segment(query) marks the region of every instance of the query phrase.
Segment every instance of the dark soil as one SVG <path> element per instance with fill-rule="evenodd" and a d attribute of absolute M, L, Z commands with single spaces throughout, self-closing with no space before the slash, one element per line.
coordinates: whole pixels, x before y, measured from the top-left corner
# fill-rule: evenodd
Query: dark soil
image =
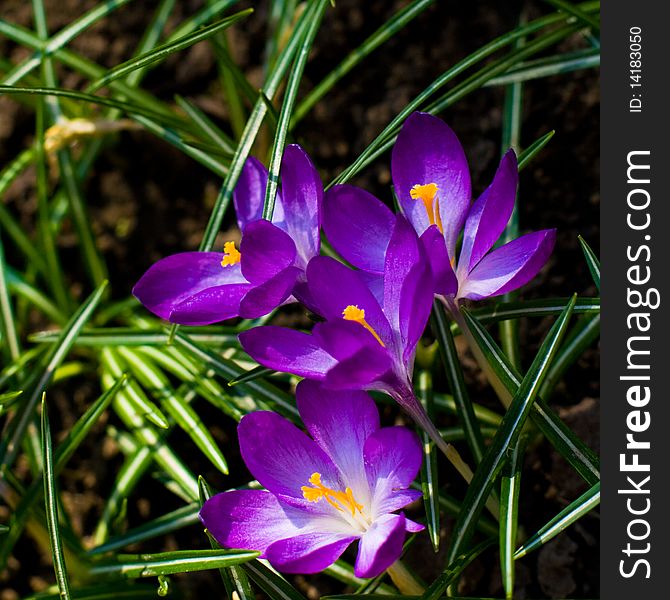
<path fill-rule="evenodd" d="M 346 167 L 403 106 L 450 65 L 516 25 L 521 9 L 528 20 L 548 10 L 543 2 L 438 2 L 340 83 L 299 126 L 295 139 L 308 150 L 326 182 Z M 524 86 L 522 145 L 526 146 L 553 128 L 556 137 L 522 174 L 519 197 L 520 220 L 523 231 L 558 227 L 557 248 L 543 273 L 521 291 L 524 298 L 596 294 L 577 240 L 578 233 L 598 252 L 599 170 L 599 91 L 596 69 L 534 81 Z M 110 142 L 95 165 L 84 191 L 99 245 L 109 265 L 113 296 L 126 298 L 133 284 L 152 262 L 167 254 L 197 248 L 221 180 L 147 132 L 125 132 Z M 517 570 L 517 598 L 598 598 L 598 518 L 596 510 L 537 552 L 520 561 Z M 404 2 L 340 0 L 328 11 L 306 70 L 303 92 L 308 90 Z M 441 115 L 457 132 L 469 157 L 475 192 L 487 186 L 499 160 L 503 89 L 486 87 L 460 101 Z M 581 479 L 545 442 L 531 447 L 526 458 L 519 515 L 525 533 L 532 533 L 586 489 Z M 90 536 L 121 460 L 117 450 L 103 442 L 105 421 L 94 438 L 60 479 L 66 508 L 77 531 Z M 214 58 L 207 44 L 198 44 L 150 72 L 143 86 L 168 102 L 177 93 L 195 102 L 221 124 L 226 122 L 227 108 L 218 82 Z M 593 347 L 570 369 L 550 400 L 561 416 L 594 450 L 599 451 L 599 417 L 598 350 Z M 73 42 L 72 48 L 102 65 L 111 66 L 128 59 L 157 3 L 146 0 L 135 0 Z M 0 600 L 13 599 L 54 581 L 48 557 L 36 559 L 34 544 L 25 537 L 16 547 L 9 571 L 0 580 Z M 203 402 L 202 415 L 210 420 L 216 438 L 225 448 L 235 476 L 226 479 L 215 472 L 175 436 L 174 441 L 187 464 L 220 489 L 243 482 L 245 470 L 236 453 L 234 428 Z M 254 85 L 260 85 L 267 2 L 257 2 L 255 15 L 234 29 L 232 41 L 235 56 Z M 0 165 L 4 165 L 32 142 L 34 112 L 7 97 L 0 97 Z M 63 434 L 97 394 L 95 378 L 54 388 L 55 437 Z M 128 521 L 132 527 L 178 506 L 162 492 L 162 485 L 147 478 L 128 504 Z M 502 596 L 496 552 L 489 552 L 462 576 L 459 591 L 464 595 Z M 36 206 L 33 171 L 18 180 L 4 200 L 28 231 L 34 228 Z M 189 598 L 210 598 L 224 595 L 217 572 L 175 578 L 174 584 Z M 92 0 L 47 0 L 50 31 L 56 31 L 95 4 Z M 146 551 L 208 547 L 200 527 L 189 528 L 136 549 Z M 353 181 L 385 199 L 390 199 L 389 156 L 385 156 Z M 71 285 L 80 290 L 85 279 L 71 226 L 68 222 L 59 240 Z M 426 536 L 420 536 L 407 562 L 426 578 L 434 578 L 443 561 L 432 554 Z M 526 367 L 549 325 L 547 320 L 521 322 L 523 357 Z M 463 353 L 470 394 L 474 400 L 497 408 L 494 395 L 481 379 L 472 360 Z M 20 0 L 3 0 L 0 17 L 32 28 L 31 5 Z M 332 579 L 321 576 L 294 579 L 309 598 L 343 590 Z M 202 0 L 180 0 L 167 29 L 200 8 Z M 27 52 L 0 39 L 0 55 L 18 62 Z M 78 75 L 61 71 L 61 86 L 81 89 L 84 83 Z M 457 498 L 464 491 L 447 468 L 442 479 Z M 445 546 L 453 520 L 443 517 Z M 581 45 L 576 38 L 563 45 L 563 51 Z M 231 215 L 223 228 L 233 227 Z"/>

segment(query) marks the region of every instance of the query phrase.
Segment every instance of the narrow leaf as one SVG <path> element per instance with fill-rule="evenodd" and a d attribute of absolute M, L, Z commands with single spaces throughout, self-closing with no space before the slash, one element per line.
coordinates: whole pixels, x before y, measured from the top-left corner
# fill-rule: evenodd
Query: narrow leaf
<path fill-rule="evenodd" d="M 569 323 L 576 297 L 574 296 L 549 331 L 510 405 L 497 432 L 482 461 L 477 468 L 464 500 L 463 507 L 455 525 L 451 540 L 449 559 L 453 560 L 468 542 L 473 532 L 475 523 L 485 504 L 495 480 L 507 458 L 507 449 L 516 442 L 537 395 L 548 368 Z"/>
<path fill-rule="evenodd" d="M 92 93 L 108 85 L 114 80 L 124 77 L 133 71 L 161 61 L 176 52 L 189 47 L 194 44 L 206 39 L 218 32 L 228 27 L 237 21 L 250 15 L 254 9 L 247 9 L 192 33 L 157 47 L 150 51 L 118 65 L 108 71 L 103 77 L 92 83 L 86 89 L 86 93 Z"/>
<path fill-rule="evenodd" d="M 600 482 L 598 482 L 573 502 L 560 512 L 527 540 L 515 553 L 514 558 L 516 560 L 539 548 L 561 532 L 570 525 L 595 508 L 600 503 Z"/>
<path fill-rule="evenodd" d="M 600 261 L 585 240 L 584 240 L 581 235 L 578 238 L 579 242 L 586 259 L 588 267 L 598 291 L 600 291 Z"/>
<path fill-rule="evenodd" d="M 46 502 L 46 511 L 51 551 L 57 583 L 61 600 L 70 600 L 69 581 L 60 534 L 60 528 L 58 518 L 58 502 L 53 459 L 52 443 L 45 394 L 42 394 L 41 424 L 42 442 L 42 457 L 44 468 L 44 495 Z"/>

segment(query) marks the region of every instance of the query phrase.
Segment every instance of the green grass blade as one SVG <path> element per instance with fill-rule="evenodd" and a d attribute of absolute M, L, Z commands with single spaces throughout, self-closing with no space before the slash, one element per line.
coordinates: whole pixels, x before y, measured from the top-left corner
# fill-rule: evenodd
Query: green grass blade
<path fill-rule="evenodd" d="M 598 291 L 600 291 L 600 261 L 585 240 L 580 236 L 578 236 L 579 242 L 586 259 L 588 267 Z"/>
<path fill-rule="evenodd" d="M 565 298 L 551 298 L 529 301 L 493 304 L 489 306 L 467 311 L 482 324 L 488 324 L 508 319 L 516 319 L 524 317 L 536 317 L 555 316 L 561 313 L 569 299 Z M 600 312 L 600 298 L 578 298 L 574 310 L 574 315 L 592 315 L 597 316 Z"/>
<path fill-rule="evenodd" d="M 120 581 L 113 584 L 108 584 L 78 587 L 74 597 L 77 600 L 154 600 L 157 595 L 156 586 L 138 585 L 126 586 L 120 585 Z M 59 595 L 40 593 L 24 597 L 23 600 L 63 600 Z"/>
<path fill-rule="evenodd" d="M 129 431 L 133 433 L 140 445 L 141 449 L 145 448 L 149 449 L 156 463 L 172 477 L 178 486 L 177 492 L 189 502 L 197 498 L 198 491 L 197 480 L 190 470 L 165 441 L 167 430 L 156 431 L 137 410 L 136 406 L 129 396 L 129 392 L 132 388 L 134 381 L 130 380 L 126 387 L 116 394 L 113 405 L 116 412 Z M 108 373 L 103 373 L 103 384 L 107 387 L 111 387 L 118 375 L 113 376 Z"/>
<path fill-rule="evenodd" d="M 586 317 L 575 325 L 573 329 L 567 337 L 561 349 L 557 355 L 547 375 L 540 394 L 545 401 L 549 399 L 556 385 L 561 379 L 566 370 L 577 361 L 584 351 L 599 338 L 600 330 L 600 316 L 596 315 L 592 317 Z"/>
<path fill-rule="evenodd" d="M 153 554 L 131 555 L 118 555 L 115 561 L 96 565 L 91 568 L 89 574 L 91 578 L 104 577 L 112 577 L 129 579 L 143 577 L 151 577 L 181 573 L 187 573 L 241 564 L 254 559 L 258 556 L 258 552 L 242 550 L 183 550 Z"/>
<path fill-rule="evenodd" d="M 206 39 L 252 13 L 254 9 L 247 9 L 187 35 L 157 47 L 146 53 L 131 59 L 108 70 L 106 74 L 89 85 L 86 89 L 86 93 L 92 93 L 108 85 L 112 82 L 126 76 L 133 71 L 162 61 L 172 54 L 189 47 L 196 43 Z"/>
<path fill-rule="evenodd" d="M 158 137 L 169 143 L 210 170 L 217 175 L 224 178 L 228 172 L 227 166 L 215 159 L 209 154 L 186 143 L 178 133 L 169 127 L 165 127 L 159 123 L 138 114 L 134 119 L 149 131 Z"/>
<path fill-rule="evenodd" d="M 34 370 L 30 378 L 26 383 L 25 388 L 27 390 L 26 399 L 17 410 L 7 428 L 0 444 L 0 463 L 7 467 L 12 464 L 18 453 L 21 441 L 26 430 L 35 413 L 35 408 L 44 389 L 50 380 L 55 370 L 65 357 L 69 351 L 79 333 L 91 316 L 103 296 L 107 283 L 103 282 L 80 307 L 70 320 L 59 338 L 59 342 L 52 347 L 42 361 L 40 367 Z"/>
<path fill-rule="evenodd" d="M 228 173 L 225 178 L 210 217 L 199 250 L 204 251 L 210 251 L 213 247 L 236 184 L 268 109 L 263 99 L 259 97 L 247 122 L 244 132 L 240 139 L 236 152 L 231 161 Z M 263 86 L 264 93 L 272 100 L 279 86 L 309 22 L 310 11 L 305 11 L 296 26 L 291 37 L 274 65 Z"/>
<path fill-rule="evenodd" d="M 305 597 L 297 590 L 282 576 L 260 562 L 256 560 L 244 564 L 242 568 L 256 585 L 272 600 L 305 600 Z"/>
<path fill-rule="evenodd" d="M 228 382 L 228 387 L 233 387 L 236 385 L 253 381 L 257 379 L 266 377 L 275 373 L 277 371 L 259 365 L 259 366 L 254 368 L 240 376 L 233 379 Z"/>
<path fill-rule="evenodd" d="M 214 439 L 196 412 L 190 405 L 183 396 L 175 392 L 167 378 L 146 355 L 140 355 L 129 348 L 119 347 L 118 351 L 145 389 L 153 393 L 155 397 L 160 398 L 161 404 L 179 426 L 191 439 L 216 468 L 224 474 L 228 474 L 228 468 L 226 460 Z"/>
<path fill-rule="evenodd" d="M 60 535 L 60 529 L 58 519 L 58 505 L 56 485 L 54 470 L 52 443 L 49 424 L 47 407 L 44 393 L 42 399 L 41 425 L 42 443 L 42 455 L 44 467 L 44 495 L 46 502 L 46 510 L 52 556 L 56 578 L 59 590 L 59 597 L 63 600 L 70 600 L 69 580 Z"/>
<path fill-rule="evenodd" d="M 246 113 L 242 95 L 243 93 L 253 105 L 257 99 L 257 95 L 231 56 L 226 34 L 222 33 L 211 39 L 212 47 L 219 66 L 219 78 L 228 108 L 230 125 L 236 138 L 241 137 L 246 123 Z"/>
<path fill-rule="evenodd" d="M 439 488 L 437 462 L 437 451 L 434 443 L 426 432 L 420 431 L 422 442 L 424 457 L 421 469 L 421 484 L 424 505 L 426 512 L 426 520 L 428 532 L 434 551 L 438 553 L 440 544 L 440 525 Z M 420 371 L 418 375 L 418 382 L 417 389 L 419 398 L 429 418 L 433 420 L 434 416 L 432 392 L 432 380 L 429 371 Z"/>
<path fill-rule="evenodd" d="M 598 482 L 573 502 L 560 512 L 527 540 L 516 552 L 514 556 L 515 560 L 523 557 L 535 550 L 538 549 L 580 518 L 595 508 L 600 503 L 600 482 Z"/>
<path fill-rule="evenodd" d="M 546 404 L 539 396 L 533 405 L 531 417 L 536 425 L 555 448 L 591 486 L 599 480 L 599 459 L 563 422 Z M 509 362 L 505 356 L 485 329 L 464 308 L 461 312 L 477 347 L 491 360 L 485 359 L 494 371 L 495 376 L 510 396 L 516 394 L 522 380 L 520 375 Z"/>
<path fill-rule="evenodd" d="M 247 576 L 241 567 L 234 566 L 219 569 L 227 593 L 230 598 L 234 598 L 236 593 L 239 600 L 254 600 L 255 596 L 251 587 Z M 201 475 L 198 480 L 199 484 L 200 498 L 200 507 L 212 496 L 212 490 Z M 212 549 L 219 549 L 219 545 L 209 531 L 205 530 L 209 538 Z"/>
<path fill-rule="evenodd" d="M 98 546 L 104 543 L 113 527 L 113 523 L 120 512 L 126 500 L 132 491 L 136 487 L 146 470 L 153 461 L 152 451 L 150 447 L 144 446 L 139 448 L 127 458 L 117 472 L 113 486 L 106 499 L 101 516 L 92 537 L 93 543 Z"/>
<path fill-rule="evenodd" d="M 466 440 L 477 465 L 481 460 L 484 454 L 484 443 L 473 407 L 468 395 L 463 374 L 453 338 L 446 315 L 440 304 L 436 303 L 432 312 L 432 325 L 435 336 L 439 343 L 440 356 L 444 365 L 448 383 L 452 393 L 460 423 L 466 433 Z"/>
<path fill-rule="evenodd" d="M 66 437 L 59 445 L 54 455 L 54 469 L 56 473 L 59 473 L 98 420 L 109 405 L 118 391 L 126 384 L 127 377 L 124 375 L 116 381 L 113 386 L 102 394 L 86 411 L 77 421 L 68 433 Z"/>
<path fill-rule="evenodd" d="M 576 297 L 575 295 L 549 331 L 510 405 L 497 432 L 482 461 L 477 468 L 471 483 L 468 488 L 461 512 L 454 527 L 448 555 L 451 562 L 458 555 L 468 542 L 474 530 L 474 525 L 485 504 L 496 479 L 507 458 L 507 449 L 516 443 L 537 396 L 540 387 L 570 321 Z"/>
<path fill-rule="evenodd" d="M 540 52 L 551 46 L 559 43 L 580 29 L 578 25 L 568 25 L 539 36 L 519 49 L 511 51 L 505 56 L 489 64 L 472 75 L 426 107 L 425 111 L 434 114 L 438 114 L 459 100 L 480 88 L 494 77 L 505 72 L 527 57 Z"/>
<path fill-rule="evenodd" d="M 472 402 L 473 409 L 476 419 L 483 425 L 488 425 L 496 428 L 502 420 L 502 416 L 488 408 L 476 403 Z M 456 402 L 453 397 L 445 394 L 434 393 L 434 402 L 437 409 L 445 411 L 451 414 L 458 415 L 458 408 Z"/>
<path fill-rule="evenodd" d="M 57 152 L 61 183 L 65 192 L 70 214 L 74 223 L 86 268 L 94 287 L 99 286 L 107 277 L 107 270 L 101 255 L 98 251 L 87 210 L 75 172 L 73 159 L 69 149 L 65 148 Z M 43 0 L 33 0 L 33 9 L 38 37 L 45 40 L 48 36 L 46 17 Z M 50 87 L 57 87 L 56 76 L 54 66 L 49 54 L 49 45 L 47 45 L 47 53 L 41 59 L 43 85 Z M 62 117 L 62 112 L 57 98 L 51 97 L 45 97 L 43 104 L 49 111 L 52 124 L 58 123 Z M 38 129 L 38 146 L 42 147 L 44 132 Z M 44 181 L 42 187 L 46 190 L 48 184 Z M 45 168 L 41 175 L 45 179 Z M 56 43 L 55 47 L 60 47 L 61 43 Z M 62 274 L 58 273 L 62 281 Z"/>
<path fill-rule="evenodd" d="M 100 397 L 78 420 L 67 436 L 59 445 L 53 454 L 53 472 L 55 477 L 61 472 L 68 460 L 91 429 L 114 396 L 125 383 L 125 378 L 118 380 L 114 386 Z M 43 484 L 41 475 L 35 479 L 13 512 L 11 533 L 2 542 L 0 549 L 0 564 L 4 562 L 14 546 L 25 526 L 26 522 L 30 515 L 34 503 L 41 498 L 40 488 Z"/>
<path fill-rule="evenodd" d="M 519 153 L 523 104 L 523 87 L 521 83 L 512 83 L 506 87 L 503 111 L 501 145 L 503 155 L 510 147 Z M 511 363 L 517 368 L 521 368 L 521 360 L 518 329 L 518 323 L 514 320 L 507 320 L 499 323 L 499 330 L 502 348 L 509 358 Z M 518 192 L 512 213 L 499 241 L 501 245 L 516 239 L 519 235 L 519 219 Z M 513 43 L 513 48 L 517 49 L 523 46 L 525 38 L 519 38 Z M 518 295 L 514 292 L 503 295 L 503 301 L 511 301 Z"/>
<path fill-rule="evenodd" d="M 111 538 L 104 543 L 89 550 L 87 554 L 91 556 L 95 556 L 118 550 L 130 545 L 142 542 L 174 532 L 186 527 L 199 523 L 198 515 L 200 508 L 199 503 L 191 503 L 177 509 L 115 537 Z"/>
<path fill-rule="evenodd" d="M 518 505 L 523 462 L 528 436 L 522 434 L 517 442 L 511 450 L 509 461 L 504 467 L 501 479 L 500 510 L 500 527 L 499 542 L 500 564 L 506 599 L 511 600 L 514 594 L 515 571 L 514 556 L 516 545 L 518 517 Z"/>
<path fill-rule="evenodd" d="M 490 87 L 524 82 L 542 78 L 600 66 L 600 50 L 583 53 L 570 53 L 566 55 L 556 55 L 548 59 L 539 59 L 522 63 L 504 74 L 493 78 L 485 83 L 483 87 Z"/>
<path fill-rule="evenodd" d="M 435 580 L 421 597 L 421 600 L 437 600 L 443 596 L 445 590 L 456 581 L 465 568 L 482 553 L 494 544 L 494 539 L 489 539 L 480 543 L 467 553 L 459 554 L 449 561 L 447 569 Z"/>
<path fill-rule="evenodd" d="M 0 394 L 0 405 L 4 408 L 12 405 L 23 393 L 20 389 L 19 391 L 13 391 Z"/>
<path fill-rule="evenodd" d="M 183 335 L 177 334 L 175 338 L 175 344 L 181 347 L 194 358 L 213 370 L 227 381 L 238 378 L 246 372 L 232 361 L 225 358 L 201 346 Z M 273 404 L 280 408 L 283 413 L 294 418 L 298 415 L 297 409 L 291 396 L 282 391 L 278 388 L 262 380 L 255 380 L 235 387 L 247 387 L 250 391 L 259 396 L 264 400 Z"/>
<path fill-rule="evenodd" d="M 328 0 L 317 0 L 312 6 L 309 17 L 309 23 L 301 40 L 301 44 L 297 52 L 295 60 L 289 75 L 283 102 L 280 111 L 268 169 L 268 176 L 263 209 L 263 219 L 272 220 L 277 190 L 279 183 L 279 173 L 290 120 L 301 79 L 313 43 L 321 22 L 325 10 L 328 5 Z"/>
<path fill-rule="evenodd" d="M 594 32 L 600 32 L 600 20 L 597 18 L 583 11 L 577 6 L 564 0 L 543 0 L 546 2 L 556 8 L 572 15 L 589 27 L 593 29 Z"/>
<path fill-rule="evenodd" d="M 123 392 L 143 420 L 145 419 L 162 429 L 168 429 L 168 420 L 162 412 L 154 402 L 148 398 L 136 381 L 130 379 Z M 124 361 L 118 354 L 116 349 L 107 348 L 103 348 L 101 354 L 101 363 L 112 375 L 115 381 L 125 376 L 128 369 Z"/>
<path fill-rule="evenodd" d="M 355 161 L 327 186 L 330 187 L 337 183 L 344 183 L 389 148 L 394 143 L 396 135 L 405 119 L 413 112 L 421 108 L 427 100 L 448 83 L 463 72 L 516 40 L 558 23 L 565 22 L 567 17 L 559 14 L 554 14 L 533 21 L 501 36 L 488 43 L 449 69 L 434 81 L 402 110 L 368 146 Z M 490 67 L 503 71 L 524 58 L 526 54 L 519 54 L 522 50 L 507 55 L 507 59 L 501 59 L 480 70 L 476 76 L 471 76 L 465 83 L 454 88 L 454 92 L 464 95 L 464 89 L 472 90 L 497 74 Z M 542 48 L 534 46 L 525 52 L 530 54 Z M 438 112 L 444 107 L 433 105 L 433 111 Z M 454 101 L 456 96 L 447 95 L 447 100 Z M 566 34 L 562 27 L 559 39 Z M 589 7 L 596 7 L 599 3 L 589 3 Z M 542 39 L 544 44 L 547 38 L 546 34 Z M 555 41 L 553 36 L 548 43 Z M 503 65 L 502 60 L 508 61 Z M 485 76 L 481 77 L 482 71 Z"/>
<path fill-rule="evenodd" d="M 52 96 L 71 99 L 91 104 L 110 107 L 122 112 L 130 116 L 139 115 L 171 127 L 184 128 L 188 125 L 184 120 L 175 115 L 155 111 L 142 105 L 117 99 L 94 95 L 74 90 L 52 87 L 18 87 L 0 86 L 0 94 L 16 95 L 18 96 L 25 95 Z"/>
<path fill-rule="evenodd" d="M 34 145 L 35 153 L 37 204 L 37 218 L 38 244 L 46 263 L 47 270 L 45 275 L 53 296 L 55 303 L 60 310 L 67 311 L 70 307 L 70 297 L 65 285 L 65 280 L 59 258 L 54 232 L 51 226 L 51 214 L 48 197 L 49 187 L 45 153 L 43 143 L 46 126 L 46 102 L 40 102 L 37 107 L 36 114 L 36 128 Z"/>
<path fill-rule="evenodd" d="M 518 157 L 518 167 L 520 171 L 534 158 L 536 154 L 540 152 L 553 137 L 556 132 L 552 130 L 534 142 L 527 148 L 521 152 Z"/>
<path fill-rule="evenodd" d="M 359 46 L 345 57 L 342 62 L 333 69 L 307 96 L 295 109 L 289 128 L 291 131 L 296 125 L 328 92 L 334 88 L 339 81 L 373 52 L 424 11 L 435 0 L 413 0 L 412 2 L 397 12 L 371 35 Z"/>
<path fill-rule="evenodd" d="M 49 56 L 66 45 L 72 40 L 98 21 L 111 13 L 118 8 L 132 0 L 108 0 L 98 5 L 65 27 L 49 39 L 44 39 L 38 46 L 38 52 L 15 67 L 13 71 L 5 77 L 2 83 L 6 85 L 13 85 L 33 70 L 38 67 L 44 58 Z M 46 29 L 43 7 L 39 3 L 35 12 L 35 17 L 39 27 Z M 1 21 L 4 28 L 11 30 L 17 27 L 5 21 Z"/>
<path fill-rule="evenodd" d="M 0 202 L 0 226 L 7 233 L 7 237 L 11 239 L 17 248 L 24 254 L 26 262 L 37 268 L 42 274 L 46 274 L 47 267 L 43 257 L 37 250 L 33 243 L 3 203 Z M 2 198 L 7 190 L 17 177 L 22 174 L 35 158 L 35 149 L 31 147 L 24 150 L 0 172 L 0 198 Z"/>
<path fill-rule="evenodd" d="M 20 298 L 40 311 L 55 323 L 65 325 L 67 319 L 64 312 L 54 305 L 48 297 L 30 284 L 18 273 L 11 268 L 6 266 L 6 270 L 5 274 L 9 290 Z"/>
<path fill-rule="evenodd" d="M 2 343 L 2 353 L 6 362 L 11 362 L 17 360 L 21 352 L 20 343 L 15 324 L 13 311 L 6 278 L 5 253 L 2 239 L 0 236 L 0 339 Z"/>
<path fill-rule="evenodd" d="M 178 94 L 175 98 L 177 103 L 203 134 L 226 153 L 231 155 L 234 154 L 234 148 L 233 141 L 202 111 L 196 106 L 180 96 Z"/>
<path fill-rule="evenodd" d="M 83 331 L 74 343 L 78 346 L 92 347 L 115 346 L 144 346 L 161 347 L 167 345 L 168 335 L 163 328 L 156 328 L 140 331 L 133 327 L 105 327 L 103 328 L 88 328 Z M 205 327 L 201 327 L 195 330 L 185 326 L 182 331 L 187 332 L 188 337 L 197 343 L 215 347 L 238 347 L 237 336 L 233 328 L 218 327 L 214 329 Z M 50 344 L 58 340 L 59 331 L 49 331 L 35 332 L 28 337 L 29 341 L 36 343 Z"/>

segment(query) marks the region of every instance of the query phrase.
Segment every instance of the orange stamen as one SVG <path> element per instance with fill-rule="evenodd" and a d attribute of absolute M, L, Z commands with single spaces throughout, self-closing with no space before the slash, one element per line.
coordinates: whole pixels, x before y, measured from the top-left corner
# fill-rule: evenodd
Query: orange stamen
<path fill-rule="evenodd" d="M 343 310 L 342 315 L 345 320 L 353 321 L 360 324 L 372 334 L 382 347 L 386 346 L 375 330 L 366 322 L 364 309 L 360 309 L 357 305 L 349 305 Z"/>
<path fill-rule="evenodd" d="M 236 248 L 234 242 L 230 241 L 224 243 L 224 254 L 223 258 L 221 262 L 221 266 L 224 267 L 230 266 L 239 263 L 241 259 L 241 254 Z"/>
<path fill-rule="evenodd" d="M 342 513 L 345 509 L 350 512 L 353 517 L 357 511 L 362 512 L 363 505 L 355 501 L 351 488 L 347 487 L 344 492 L 331 489 L 322 484 L 321 479 L 321 474 L 315 471 L 309 479 L 309 483 L 314 487 L 302 486 L 303 497 L 310 502 L 318 502 L 323 498 L 332 506 Z"/>
<path fill-rule="evenodd" d="M 436 225 L 443 234 L 443 228 L 437 198 L 438 186 L 434 183 L 417 184 L 412 187 L 410 191 L 411 198 L 417 200 L 421 200 L 428 216 L 430 225 Z"/>

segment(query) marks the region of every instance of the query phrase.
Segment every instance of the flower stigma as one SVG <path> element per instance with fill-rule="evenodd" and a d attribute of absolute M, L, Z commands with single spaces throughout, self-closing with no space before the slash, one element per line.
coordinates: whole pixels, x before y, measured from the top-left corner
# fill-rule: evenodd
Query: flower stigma
<path fill-rule="evenodd" d="M 349 305 L 342 311 L 342 315 L 345 320 L 357 322 L 370 332 L 383 348 L 386 346 L 375 330 L 365 321 L 365 310 L 360 308 L 356 305 Z"/>
<path fill-rule="evenodd" d="M 411 198 L 415 200 L 421 200 L 428 216 L 430 225 L 437 225 L 440 232 L 444 233 L 437 198 L 438 186 L 434 183 L 429 183 L 424 185 L 418 184 L 414 185 L 410 191 Z"/>
<path fill-rule="evenodd" d="M 224 243 L 224 254 L 223 258 L 221 262 L 221 266 L 224 267 L 230 266 L 239 263 L 241 259 L 241 253 L 237 250 L 233 241 L 229 241 Z"/>
<path fill-rule="evenodd" d="M 346 487 L 344 492 L 331 489 L 322 484 L 320 473 L 314 472 L 309 479 L 309 483 L 314 487 L 302 486 L 303 497 L 310 502 L 318 502 L 323 499 L 340 512 L 350 511 L 353 518 L 357 511 L 362 514 L 363 505 L 357 502 L 354 498 L 353 493 L 350 487 Z"/>

